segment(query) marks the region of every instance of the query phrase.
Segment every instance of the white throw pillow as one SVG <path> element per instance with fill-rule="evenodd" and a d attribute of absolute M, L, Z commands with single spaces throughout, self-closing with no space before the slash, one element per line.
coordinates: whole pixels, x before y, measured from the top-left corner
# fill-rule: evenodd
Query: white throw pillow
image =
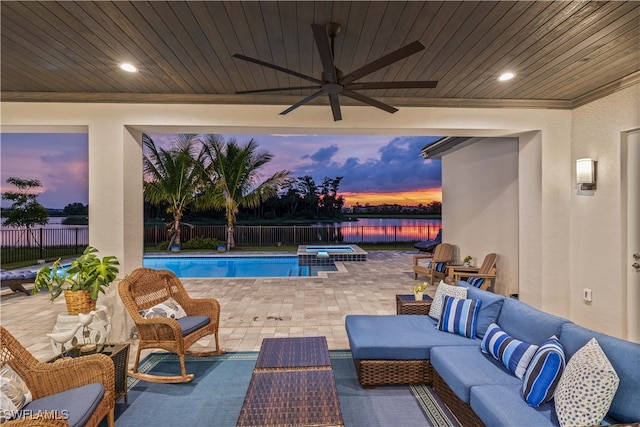
<path fill-rule="evenodd" d="M 451 296 L 455 298 L 463 299 L 467 299 L 467 288 L 462 286 L 452 286 L 447 284 L 443 281 L 441 281 L 437 289 L 430 308 L 429 316 L 435 319 L 439 320 L 441 315 L 443 302 L 443 296 Z"/>
<path fill-rule="evenodd" d="M 0 370 L 0 424 L 15 417 L 18 412 L 26 405 L 32 401 L 32 396 L 30 391 L 25 383 L 13 369 L 6 363 Z"/>
<path fill-rule="evenodd" d="M 154 318 L 163 317 L 168 318 L 179 319 L 188 316 L 184 309 L 171 297 L 165 301 L 154 306 L 146 310 L 139 311 L 140 315 L 145 318 Z"/>
<path fill-rule="evenodd" d="M 619 384 L 619 378 L 611 364 L 595 338 L 592 338 L 589 342 L 575 353 L 568 362 L 554 394 L 555 408 L 561 427 L 599 425 L 608 411 Z"/>

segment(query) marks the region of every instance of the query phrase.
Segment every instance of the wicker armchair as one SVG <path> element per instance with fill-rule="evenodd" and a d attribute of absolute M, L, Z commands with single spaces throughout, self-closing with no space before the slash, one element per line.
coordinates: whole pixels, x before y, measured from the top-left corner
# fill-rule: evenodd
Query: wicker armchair
<path fill-rule="evenodd" d="M 119 294 L 126 308 L 136 325 L 139 341 L 135 364 L 129 376 L 153 382 L 172 383 L 191 381 L 195 375 L 186 373 L 185 354 L 204 356 L 223 353 L 219 346 L 218 333 L 220 306 L 216 299 L 192 299 L 187 293 L 178 277 L 172 271 L 138 268 L 119 283 Z M 151 348 L 159 348 L 177 354 L 180 360 L 181 376 L 159 376 L 138 372 L 141 350 Z M 178 320 L 166 317 L 144 318 L 139 311 L 147 310 L 165 301 L 172 297 L 184 310 L 188 316 Z M 208 335 L 215 335 L 215 350 L 204 352 L 187 351 L 197 341 Z"/>
<path fill-rule="evenodd" d="M 104 395 L 85 425 L 90 427 L 98 425 L 104 417 L 108 416 L 108 427 L 114 427 L 115 387 L 113 362 L 108 356 L 100 354 L 89 355 L 77 358 L 59 360 L 54 363 L 38 362 L 4 327 L 0 326 L 0 365 L 8 364 L 20 377 L 26 384 L 30 391 L 34 400 L 93 383 L 101 383 L 104 388 Z M 40 412 L 26 417 L 8 421 L 2 424 L 3 427 L 30 426 L 69 426 L 62 413 L 52 412 Z"/>
<path fill-rule="evenodd" d="M 453 245 L 446 243 L 441 243 L 436 246 L 433 255 L 419 255 L 413 256 L 413 265 L 414 279 L 418 279 L 418 274 L 426 275 L 430 284 L 435 285 L 434 281 L 438 279 L 442 280 L 446 277 L 447 265 L 449 263 L 453 260 Z M 424 264 L 419 263 L 420 260 L 428 260 L 428 263 Z"/>
<path fill-rule="evenodd" d="M 453 276 L 453 282 L 456 283 L 461 280 L 465 280 L 471 284 L 483 290 L 489 289 L 492 280 L 494 282 L 497 274 L 496 261 L 497 263 L 497 254 L 491 253 L 486 255 L 482 264 L 479 268 L 467 267 L 449 267 L 449 275 Z"/>

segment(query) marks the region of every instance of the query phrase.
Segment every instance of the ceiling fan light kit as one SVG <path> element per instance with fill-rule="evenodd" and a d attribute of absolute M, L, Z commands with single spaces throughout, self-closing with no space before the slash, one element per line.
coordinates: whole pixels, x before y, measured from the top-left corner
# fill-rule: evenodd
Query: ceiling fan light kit
<path fill-rule="evenodd" d="M 398 111 L 396 108 L 367 96 L 353 91 L 360 90 L 423 88 L 436 88 L 438 81 L 363 82 L 356 82 L 361 78 L 402 59 L 425 49 L 419 41 L 415 41 L 361 67 L 345 75 L 337 68 L 334 62 L 334 45 L 335 37 L 340 33 L 342 28 L 340 24 L 331 22 L 325 25 L 311 24 L 314 38 L 322 64 L 323 71 L 320 79 L 315 78 L 274 64 L 239 54 L 234 54 L 233 57 L 295 76 L 311 82 L 316 85 L 249 90 L 236 92 L 236 94 L 242 94 L 294 90 L 301 90 L 316 89 L 316 92 L 308 96 L 279 113 L 285 115 L 303 105 L 324 94 L 328 96 L 334 120 L 338 121 L 342 119 L 340 104 L 338 95 L 342 95 L 391 113 Z"/>

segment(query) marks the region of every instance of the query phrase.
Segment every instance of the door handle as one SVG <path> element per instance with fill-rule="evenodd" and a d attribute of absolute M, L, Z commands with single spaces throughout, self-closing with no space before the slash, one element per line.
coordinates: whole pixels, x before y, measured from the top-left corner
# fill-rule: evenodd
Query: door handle
<path fill-rule="evenodd" d="M 634 255 L 633 253 L 633 258 L 637 260 L 640 260 L 640 255 L 639 253 L 635 253 Z"/>
<path fill-rule="evenodd" d="M 636 269 L 640 269 L 640 264 L 636 262 L 632 264 L 632 267 Z"/>

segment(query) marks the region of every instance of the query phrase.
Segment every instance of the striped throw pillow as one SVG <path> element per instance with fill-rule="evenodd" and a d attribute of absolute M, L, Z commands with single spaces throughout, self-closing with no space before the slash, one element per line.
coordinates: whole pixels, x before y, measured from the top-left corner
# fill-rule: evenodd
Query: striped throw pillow
<path fill-rule="evenodd" d="M 564 349 L 555 334 L 539 347 L 526 371 L 523 381 L 523 394 L 526 401 L 531 407 L 538 407 L 543 403 L 551 401 L 566 364 L 565 359 Z"/>
<path fill-rule="evenodd" d="M 445 272 L 447 263 L 443 262 L 437 262 L 435 268 L 436 271 L 441 273 Z"/>
<path fill-rule="evenodd" d="M 468 283 L 472 286 L 479 288 L 481 287 L 485 280 L 485 278 L 477 277 L 469 277 L 466 279 L 467 283 Z"/>
<path fill-rule="evenodd" d="M 488 328 L 481 343 L 481 350 L 485 353 L 492 355 L 495 359 L 499 361 L 512 373 L 518 378 L 522 379 L 531 360 L 538 349 L 537 345 L 531 344 L 515 339 L 505 332 L 496 324 L 492 323 Z"/>
<path fill-rule="evenodd" d="M 445 295 L 452 296 L 458 298 L 465 299 L 467 296 L 467 288 L 463 286 L 452 286 L 447 284 L 443 281 L 441 281 L 437 289 L 431 305 L 430 310 L 428 315 L 434 319 L 439 320 L 441 315 L 442 309 L 442 296 Z"/>
<path fill-rule="evenodd" d="M 476 337 L 476 327 L 478 314 L 482 300 L 466 299 L 461 299 L 445 295 L 443 298 L 443 305 L 441 315 L 436 329 L 446 332 L 457 334 L 472 339 Z"/>

